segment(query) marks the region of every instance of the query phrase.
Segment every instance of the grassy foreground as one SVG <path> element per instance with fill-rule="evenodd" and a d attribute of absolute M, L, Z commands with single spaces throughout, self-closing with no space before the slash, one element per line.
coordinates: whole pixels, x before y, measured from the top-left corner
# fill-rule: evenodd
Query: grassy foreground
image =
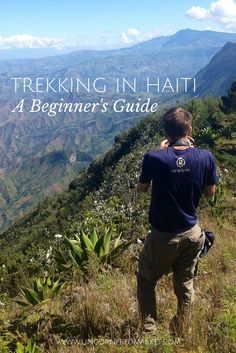
<path fill-rule="evenodd" d="M 2 339 L 0 343 L 0 352 L 10 352 L 9 342 L 20 341 L 26 346 L 31 336 L 43 348 L 42 352 L 74 353 L 91 352 L 107 353 L 124 352 L 163 352 L 222 353 L 236 352 L 235 335 L 236 331 L 235 274 L 235 262 L 234 255 L 236 251 L 235 235 L 227 224 L 221 225 L 210 216 L 204 215 L 203 226 L 216 231 L 217 236 L 215 246 L 201 262 L 198 276 L 195 281 L 195 300 L 190 328 L 188 333 L 184 340 L 173 341 L 169 334 L 168 327 L 170 319 L 175 314 L 176 302 L 172 287 L 172 274 L 168 275 L 159 281 L 156 291 L 159 315 L 158 332 L 156 336 L 142 336 L 139 330 L 139 322 L 136 295 L 136 280 L 134 272 L 137 266 L 136 256 L 140 245 L 133 245 L 119 260 L 115 269 L 105 268 L 102 272 L 98 270 L 96 259 L 91 260 L 87 266 L 87 278 L 82 281 L 79 273 L 73 272 L 73 278 L 68 278 L 67 286 L 58 297 L 47 300 L 35 306 L 29 305 L 23 309 L 14 302 L 0 308 Z"/>

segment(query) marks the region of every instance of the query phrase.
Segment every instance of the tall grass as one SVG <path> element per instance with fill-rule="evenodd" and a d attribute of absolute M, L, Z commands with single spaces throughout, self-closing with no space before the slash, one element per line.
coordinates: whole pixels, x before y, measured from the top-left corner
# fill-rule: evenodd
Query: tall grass
<path fill-rule="evenodd" d="M 98 266 L 98 262 L 93 259 L 87 264 L 86 275 L 85 279 L 75 273 L 57 297 L 53 297 L 37 304 L 21 308 L 12 302 L 0 307 L 0 352 L 5 353 L 14 352 L 16 343 L 21 342 L 25 347 L 31 338 L 40 347 L 42 352 L 53 353 L 85 352 L 116 353 L 160 352 L 165 353 L 236 353 L 236 321 L 235 258 L 236 248 L 235 235 L 227 224 L 221 224 L 210 216 L 204 215 L 203 227 L 215 230 L 216 238 L 215 244 L 206 257 L 201 260 L 198 274 L 195 280 L 195 299 L 190 323 L 183 340 L 172 341 L 169 332 L 169 323 L 175 312 L 177 303 L 172 286 L 172 274 L 165 276 L 158 283 L 156 289 L 158 312 L 157 334 L 153 336 L 143 336 L 140 330 L 140 325 L 136 295 L 136 284 L 137 254 L 141 248 L 139 244 L 134 245 L 120 257 L 115 268 L 105 267 L 102 271 Z"/>

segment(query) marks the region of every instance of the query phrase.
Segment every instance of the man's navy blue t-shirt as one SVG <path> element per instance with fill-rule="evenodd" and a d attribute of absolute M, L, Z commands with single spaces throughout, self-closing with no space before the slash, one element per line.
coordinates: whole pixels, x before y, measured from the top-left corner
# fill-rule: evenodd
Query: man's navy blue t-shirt
<path fill-rule="evenodd" d="M 173 232 L 183 231 L 189 229 L 198 223 L 198 216 L 197 209 L 200 198 L 203 192 L 204 186 L 217 184 L 216 167 L 214 157 L 209 151 L 197 148 L 189 148 L 182 150 L 171 147 L 163 149 L 150 151 L 145 154 L 142 165 L 142 171 L 139 180 L 142 183 L 148 183 L 152 181 L 152 190 L 151 203 L 149 213 L 149 221 L 153 227 L 159 230 Z"/>

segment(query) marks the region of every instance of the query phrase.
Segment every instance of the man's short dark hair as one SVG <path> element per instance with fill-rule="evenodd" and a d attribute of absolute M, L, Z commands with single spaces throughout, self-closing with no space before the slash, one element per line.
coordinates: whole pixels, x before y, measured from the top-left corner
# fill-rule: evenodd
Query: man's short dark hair
<path fill-rule="evenodd" d="M 192 124 L 192 114 L 180 107 L 173 107 L 164 114 L 161 120 L 161 125 L 164 130 L 165 134 L 172 139 L 177 139 L 182 137 L 186 135 L 188 132 Z"/>

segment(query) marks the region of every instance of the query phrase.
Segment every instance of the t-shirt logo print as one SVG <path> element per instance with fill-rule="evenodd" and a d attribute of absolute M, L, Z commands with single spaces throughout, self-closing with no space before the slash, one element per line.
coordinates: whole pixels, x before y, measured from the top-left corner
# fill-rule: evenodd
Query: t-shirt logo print
<path fill-rule="evenodd" d="M 186 163 L 184 158 L 181 157 L 177 159 L 176 164 L 176 165 L 180 168 L 184 167 Z"/>

